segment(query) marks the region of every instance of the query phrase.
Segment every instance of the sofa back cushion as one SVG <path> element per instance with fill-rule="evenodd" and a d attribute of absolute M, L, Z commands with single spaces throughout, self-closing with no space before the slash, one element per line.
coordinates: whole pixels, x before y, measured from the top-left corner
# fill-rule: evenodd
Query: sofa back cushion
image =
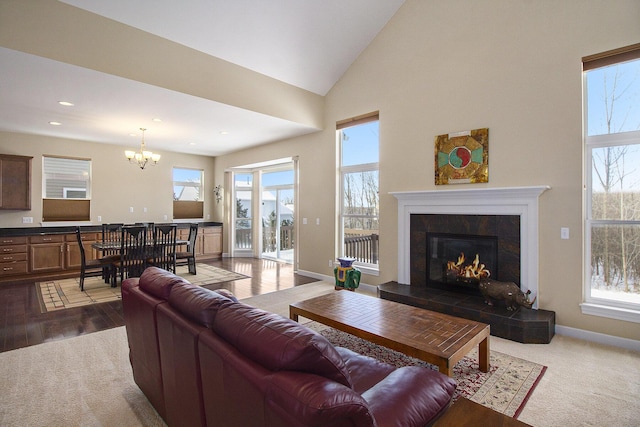
<path fill-rule="evenodd" d="M 214 291 L 185 282 L 186 283 L 176 283 L 172 288 L 169 297 L 169 305 L 190 320 L 200 325 L 210 328 L 213 324 L 218 310 L 223 303 L 234 301 L 218 292 Z"/>
<path fill-rule="evenodd" d="M 142 274 L 139 281 L 139 287 L 146 292 L 162 300 L 168 300 L 172 287 L 178 283 L 190 283 L 183 278 L 165 270 L 157 267 L 148 267 Z"/>
<path fill-rule="evenodd" d="M 229 303 L 223 305 L 219 308 L 212 330 L 253 360 L 272 371 L 288 370 L 311 373 L 325 377 L 352 388 L 351 378 L 344 362 L 336 350 L 323 336 L 300 324 L 284 317 L 240 303 Z"/>

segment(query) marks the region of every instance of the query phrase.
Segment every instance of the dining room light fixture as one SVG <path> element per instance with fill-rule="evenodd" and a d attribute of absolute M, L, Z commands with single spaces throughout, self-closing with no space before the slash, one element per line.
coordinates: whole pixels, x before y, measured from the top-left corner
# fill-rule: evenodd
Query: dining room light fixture
<path fill-rule="evenodd" d="M 161 156 L 150 151 L 146 150 L 144 135 L 146 128 L 139 128 L 142 132 L 142 138 L 140 148 L 141 149 L 137 152 L 130 150 L 125 150 L 125 155 L 129 162 L 136 164 L 141 168 L 139 169 L 144 169 L 151 159 L 153 165 L 156 165 L 160 159 Z"/>

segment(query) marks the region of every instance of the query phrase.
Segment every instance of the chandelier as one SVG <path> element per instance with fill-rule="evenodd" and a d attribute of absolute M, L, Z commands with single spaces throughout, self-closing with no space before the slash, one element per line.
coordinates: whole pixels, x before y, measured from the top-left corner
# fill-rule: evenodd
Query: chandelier
<path fill-rule="evenodd" d="M 125 155 L 129 162 L 137 164 L 141 168 L 139 169 L 144 169 L 149 161 L 150 159 L 153 163 L 153 166 L 157 164 L 161 156 L 159 154 L 155 154 L 150 151 L 147 151 L 145 147 L 144 134 L 146 130 L 145 128 L 139 128 L 142 132 L 142 139 L 141 143 L 140 150 L 137 152 L 130 150 L 125 150 Z"/>

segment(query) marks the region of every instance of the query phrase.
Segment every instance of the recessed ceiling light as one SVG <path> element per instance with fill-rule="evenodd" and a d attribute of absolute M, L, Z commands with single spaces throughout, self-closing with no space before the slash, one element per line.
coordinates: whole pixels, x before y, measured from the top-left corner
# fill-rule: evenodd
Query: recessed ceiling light
<path fill-rule="evenodd" d="M 55 121 L 49 121 L 49 124 L 55 126 L 60 126 L 62 123 Z"/>
<path fill-rule="evenodd" d="M 220 134 L 223 135 L 227 135 L 230 133 L 227 131 L 221 131 Z"/>
<path fill-rule="evenodd" d="M 66 101 L 59 101 L 58 103 L 63 106 L 74 106 L 74 104 L 70 102 Z"/>
<path fill-rule="evenodd" d="M 163 121 L 159 118 L 153 118 L 152 121 L 157 122 L 161 122 Z"/>
<path fill-rule="evenodd" d="M 197 144 L 194 142 L 190 142 L 189 144 L 190 146 L 194 146 Z"/>

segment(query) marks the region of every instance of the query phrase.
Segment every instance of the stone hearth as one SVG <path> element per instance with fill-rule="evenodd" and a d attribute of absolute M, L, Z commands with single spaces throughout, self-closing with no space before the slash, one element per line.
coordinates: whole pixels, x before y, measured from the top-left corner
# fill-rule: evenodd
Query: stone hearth
<path fill-rule="evenodd" d="M 554 335 L 555 323 L 555 312 L 538 309 L 538 299 L 533 309 L 520 308 L 512 312 L 499 302 L 496 306 L 488 306 L 478 292 L 474 293 L 430 287 L 426 275 L 426 237 L 430 232 L 495 236 L 503 234 L 499 257 L 509 260 L 508 267 L 493 279 L 515 281 L 525 293 L 529 289 L 538 298 L 538 197 L 550 187 L 535 187 L 462 189 L 392 193 L 398 200 L 399 245 L 398 282 L 390 282 L 380 286 L 379 295 L 383 298 L 490 324 L 493 335 L 525 343 L 548 343 Z"/>

